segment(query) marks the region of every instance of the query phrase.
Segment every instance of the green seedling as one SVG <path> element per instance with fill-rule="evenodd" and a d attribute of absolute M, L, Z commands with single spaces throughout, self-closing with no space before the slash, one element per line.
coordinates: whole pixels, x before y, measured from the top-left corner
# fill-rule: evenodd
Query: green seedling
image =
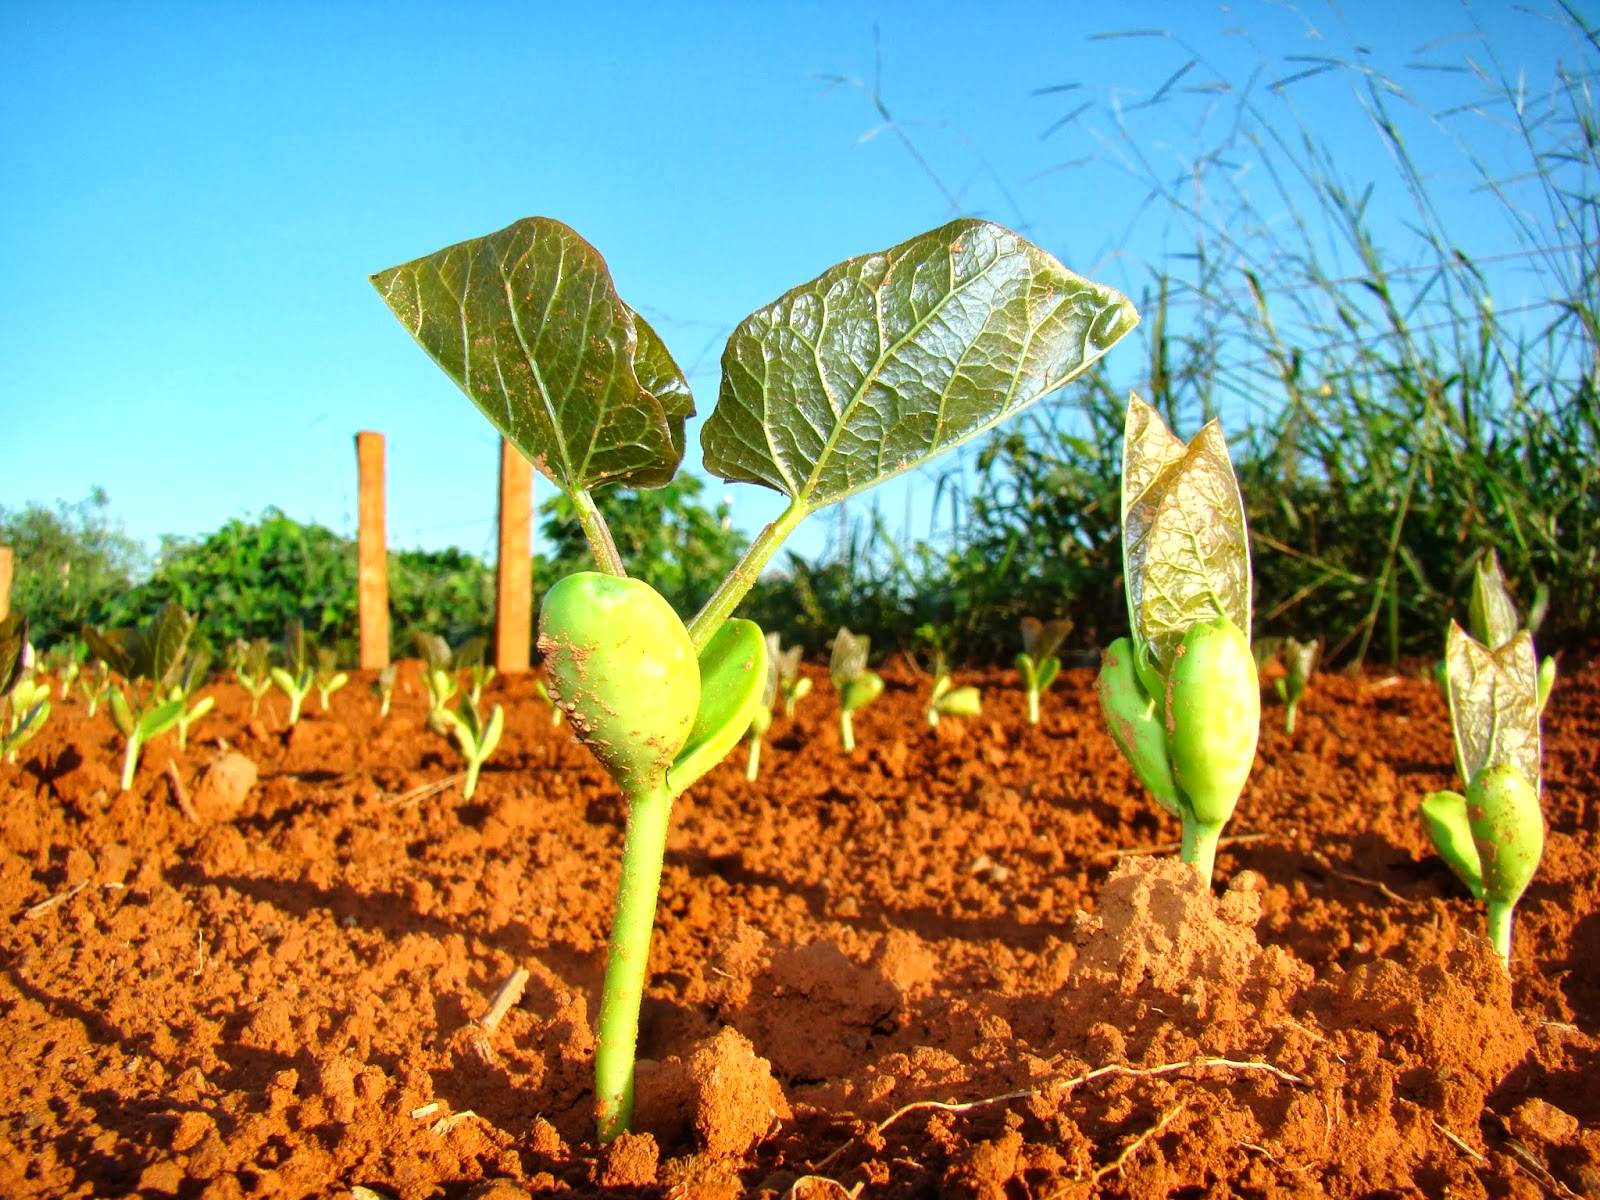
<path fill-rule="evenodd" d="M 1291 637 L 1282 640 L 1277 655 L 1286 673 L 1274 681 L 1274 689 L 1285 706 L 1285 733 L 1294 733 L 1298 705 L 1320 658 L 1321 648 L 1320 638 L 1305 643 Z"/>
<path fill-rule="evenodd" d="M 331 695 L 349 684 L 349 675 L 338 668 L 336 649 L 329 647 L 319 647 L 316 653 L 317 666 L 312 680 L 319 696 L 320 710 L 325 713 L 329 711 Z"/>
<path fill-rule="evenodd" d="M 1125 430 L 1122 513 L 1124 576 L 1132 635 L 1115 640 L 1104 654 L 1098 689 L 1101 706 L 1114 741 L 1158 803 L 1183 823 L 1181 857 L 1210 882 L 1220 832 L 1232 814 L 1253 762 L 1261 715 L 1258 676 L 1249 640 L 1251 592 L 1249 552 L 1243 505 L 1219 423 L 1211 421 L 1187 445 L 1171 434 L 1155 411 L 1134 395 L 1129 402 Z"/>
<path fill-rule="evenodd" d="M 800 667 L 803 654 L 803 647 L 796 645 L 777 654 L 776 661 L 779 694 L 783 697 L 785 718 L 792 720 L 798 703 L 811 693 L 813 682 L 810 677 L 801 674 Z M 777 646 L 776 635 L 769 635 L 769 648 Z"/>
<path fill-rule="evenodd" d="M 504 729 L 504 714 L 500 705 L 495 705 L 486 722 L 482 719 L 477 705 L 470 696 L 463 698 L 459 712 L 448 709 L 443 710 L 443 720 L 468 764 L 462 799 L 471 799 L 475 791 L 481 768 L 498 746 Z"/>
<path fill-rule="evenodd" d="M 253 721 L 257 717 L 261 699 L 273 685 L 271 670 L 272 645 L 266 638 L 257 638 L 250 641 L 240 639 L 235 641 L 230 651 L 230 659 L 236 679 L 251 697 L 249 719 Z"/>
<path fill-rule="evenodd" d="M 1431 794 L 1421 802 L 1420 817 L 1441 856 L 1474 896 L 1486 903 L 1489 940 L 1509 969 L 1513 910 L 1539 866 L 1545 839 L 1539 798 L 1542 785 L 1540 719 L 1543 704 L 1541 678 L 1530 633 L 1524 630 L 1493 651 L 1452 622 L 1447 636 L 1446 659 L 1454 750 L 1458 776 L 1467 783 L 1465 795 L 1447 790 Z"/>
<path fill-rule="evenodd" d="M 1021 622 L 1021 632 L 1024 648 L 1014 661 L 1026 693 L 1029 724 L 1038 725 L 1040 717 L 1040 697 L 1058 677 L 1061 664 L 1056 652 L 1073 627 L 1073 622 L 1065 618 L 1044 622 L 1032 617 L 1025 617 Z"/>
<path fill-rule="evenodd" d="M 747 752 L 746 779 L 751 782 L 758 780 L 763 743 L 771 726 L 780 686 L 781 654 L 779 648 L 779 636 L 775 633 L 766 633 L 765 638 L 767 649 L 767 675 L 760 702 L 753 713 L 747 736 Z"/>
<path fill-rule="evenodd" d="M 978 688 L 971 686 L 956 687 L 950 675 L 943 672 L 935 676 L 925 714 L 930 727 L 936 727 L 943 716 L 973 717 L 981 714 L 981 694 Z"/>
<path fill-rule="evenodd" d="M 454 654 L 444 638 L 436 634 L 418 631 L 414 636 L 414 642 L 422 661 L 421 678 L 430 705 L 425 720 L 428 728 L 441 734 L 446 734 L 450 728 L 444 714 L 449 703 L 459 690 L 459 683 L 452 669 Z"/>
<path fill-rule="evenodd" d="M 1534 602 L 1526 622 L 1522 622 L 1510 594 L 1495 551 L 1491 548 L 1474 564 L 1474 579 L 1468 607 L 1468 623 L 1471 636 L 1484 647 L 1497 650 L 1511 642 L 1521 629 L 1533 633 L 1541 623 L 1548 604 L 1548 590 L 1542 583 L 1537 587 Z M 1537 693 L 1540 712 L 1544 710 L 1556 678 L 1556 664 L 1553 657 L 1547 657 L 1539 663 L 1537 675 Z M 1448 673 L 1450 664 L 1448 657 L 1435 665 L 1435 677 L 1449 704 L 1450 692 Z"/>
<path fill-rule="evenodd" d="M 482 690 L 494 679 L 497 673 L 496 668 L 485 661 L 488 646 L 487 639 L 481 636 L 475 636 L 462 643 L 453 653 L 452 659 L 455 667 L 464 673 L 468 697 L 474 707 L 481 705 Z"/>
<path fill-rule="evenodd" d="M 846 628 L 841 628 L 834 639 L 830 667 L 831 678 L 839 697 L 839 733 L 844 754 L 853 754 L 855 747 L 853 715 L 880 696 L 884 689 L 884 682 L 878 674 L 867 667 L 871 639 L 865 635 L 854 635 Z"/>
<path fill-rule="evenodd" d="M 789 501 L 687 624 L 650 586 L 629 577 L 592 493 L 603 484 L 662 487 L 678 472 L 694 402 L 683 374 L 650 324 L 620 299 L 600 253 L 559 221 L 534 217 L 378 274 L 373 283 L 405 327 L 514 445 L 564 492 L 593 554 L 596 570 L 569 576 L 549 588 L 541 608 L 539 642 L 552 695 L 629 801 L 621 874 L 600 1006 L 595 1069 L 598 1138 L 607 1143 L 629 1127 L 635 1043 L 672 801 L 727 755 L 746 733 L 765 688 L 767 643 L 757 626 L 732 614 L 783 542 L 808 515 L 967 441 L 1078 375 L 1135 325 L 1137 316 L 1124 297 L 1078 277 L 1014 233 L 981 221 L 960 220 L 887 250 L 841 263 L 746 318 L 728 339 L 719 401 L 701 431 L 705 469 L 726 480 L 763 484 Z"/>
<path fill-rule="evenodd" d="M 213 710 L 215 699 L 208 696 L 195 700 L 196 692 L 206 683 L 211 660 L 211 651 L 202 645 L 187 655 L 174 683 L 168 692 L 168 699 L 180 702 L 181 708 L 176 724 L 180 752 L 186 750 L 189 727 Z"/>
<path fill-rule="evenodd" d="M 372 690 L 379 700 L 379 713 L 380 721 L 386 720 L 389 714 L 397 678 L 397 664 L 391 662 L 379 672 L 372 685 Z"/>
<path fill-rule="evenodd" d="M 63 701 L 69 697 L 73 685 L 79 678 L 81 671 L 81 664 L 78 645 L 73 641 L 57 643 L 44 657 L 44 669 L 54 677 L 60 689 L 60 697 Z"/>
<path fill-rule="evenodd" d="M 551 694 L 543 679 L 536 679 L 533 684 L 535 693 L 550 709 L 552 726 L 559 726 L 563 720 L 563 712 L 559 705 Z"/>
<path fill-rule="evenodd" d="M 123 791 L 131 789 L 144 744 L 175 727 L 184 714 L 186 705 L 182 696 L 172 698 L 173 687 L 178 684 L 195 621 L 175 602 L 168 602 L 144 629 L 82 630 L 91 652 L 106 662 L 111 672 L 121 678 L 123 684 L 113 684 L 108 693 L 108 705 L 114 724 L 126 742 L 119 788 Z"/>
<path fill-rule="evenodd" d="M 270 680 L 289 698 L 288 726 L 293 727 L 298 723 L 305 700 L 315 684 L 314 658 L 311 645 L 300 620 L 293 620 L 288 623 L 281 645 L 283 665 L 269 667 Z"/>
<path fill-rule="evenodd" d="M 29 677 L 33 654 L 27 635 L 27 620 L 21 613 L 14 613 L 0 620 L 0 758 L 14 764 L 17 751 L 43 727 L 51 712 L 50 687 Z"/>
<path fill-rule="evenodd" d="M 96 659 L 92 667 L 81 673 L 79 680 L 79 689 L 85 697 L 88 717 L 92 718 L 96 716 L 100 704 L 112 688 L 112 679 L 109 667 L 104 660 Z"/>

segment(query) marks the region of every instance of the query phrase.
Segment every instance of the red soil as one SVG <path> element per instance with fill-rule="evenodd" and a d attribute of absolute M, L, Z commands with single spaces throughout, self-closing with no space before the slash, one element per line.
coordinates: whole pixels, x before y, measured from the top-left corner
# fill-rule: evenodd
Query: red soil
<path fill-rule="evenodd" d="M 408 670 L 386 725 L 362 679 L 285 734 L 281 697 L 247 725 L 242 692 L 226 685 L 184 755 L 166 738 L 149 749 L 133 791 L 120 795 L 111 722 L 69 701 L 0 779 L 0 1054 L 14 1066 L 0 1105 L 0 1195 L 519 1197 L 530 1195 L 861 1196 L 1600 1195 L 1600 668 L 1567 663 L 1545 719 L 1547 852 L 1518 914 L 1511 983 L 1483 940 L 1481 912 L 1428 847 L 1413 812 L 1423 793 L 1452 783 L 1446 712 L 1434 686 L 1413 679 L 1317 677 L 1290 739 L 1269 703 L 1258 762 L 1207 895 L 1170 856 L 1133 853 L 1176 841 L 1177 827 L 1141 793 L 1102 727 L 1089 671 L 1066 672 L 1031 729 L 1011 675 L 987 675 L 984 717 L 925 726 L 919 681 L 892 673 L 886 697 L 857 716 L 858 754 L 842 759 L 826 683 L 770 735 L 758 784 L 744 782 L 742 748 L 678 804 L 666 866 L 641 1038 L 639 1131 L 603 1150 L 591 1143 L 591 1034 L 624 815 L 602 771 L 535 699 L 527 675 L 490 688 L 509 709 L 505 740 L 470 803 L 447 781 L 460 766 L 450 746 L 423 728 L 421 692 Z M 501 983 L 522 966 L 528 985 L 492 1031 L 478 1024 Z M 164 772 L 171 759 L 195 816 L 181 812 Z M 1224 1062 L 1139 1073 L 1200 1058 Z"/>

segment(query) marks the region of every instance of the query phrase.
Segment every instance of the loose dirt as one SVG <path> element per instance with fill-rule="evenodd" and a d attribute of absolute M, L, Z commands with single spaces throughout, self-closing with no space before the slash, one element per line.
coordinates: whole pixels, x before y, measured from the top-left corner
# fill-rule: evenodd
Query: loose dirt
<path fill-rule="evenodd" d="M 1546 716 L 1546 859 L 1519 909 L 1510 982 L 1485 944 L 1481 911 L 1429 849 L 1413 810 L 1423 794 L 1453 784 L 1447 718 L 1436 687 L 1412 677 L 1318 675 L 1289 738 L 1270 699 L 1256 768 L 1207 891 L 1174 859 L 1178 828 L 1140 790 L 1103 729 L 1089 669 L 1064 672 L 1034 728 L 1009 672 L 962 678 L 985 688 L 984 716 L 927 728 L 920 711 L 927 681 L 891 671 L 886 696 L 856 716 L 857 755 L 842 758 L 826 681 L 769 735 L 758 783 L 745 782 L 743 748 L 677 804 L 640 1033 L 638 1131 L 603 1150 L 592 1143 L 591 1036 L 625 812 L 599 767 L 535 698 L 530 675 L 496 682 L 486 697 L 508 707 L 506 738 L 466 803 L 452 747 L 427 730 L 414 664 L 407 664 L 387 723 L 362 678 L 286 732 L 281 697 L 251 722 L 242 690 L 224 685 L 183 755 L 166 738 L 148 749 L 133 790 L 120 795 L 111 721 L 70 700 L 0 779 L 0 1054 L 11 1066 L 0 1109 L 0 1195 L 206 1197 L 797 1196 L 1600 1196 L 1600 667 L 1567 661 Z M 528 979 L 497 1022 L 490 1002 L 520 968 Z"/>

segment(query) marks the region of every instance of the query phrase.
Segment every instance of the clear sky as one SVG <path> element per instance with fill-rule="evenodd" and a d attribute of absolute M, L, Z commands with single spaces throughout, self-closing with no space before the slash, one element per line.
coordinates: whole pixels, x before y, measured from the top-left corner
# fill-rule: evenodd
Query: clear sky
<path fill-rule="evenodd" d="M 1243 81 L 1260 62 L 1373 47 L 1395 65 L 1439 55 L 1455 33 L 1491 38 L 1502 61 L 1546 73 L 1570 35 L 1509 5 L 1446 2 L 1088 4 L 518 3 L 111 3 L 5 0 L 0 22 L 0 505 L 79 498 L 103 485 L 115 516 L 138 538 L 200 533 L 268 507 L 353 532 L 356 430 L 389 435 L 391 545 L 491 550 L 497 451 L 494 431 L 399 327 L 367 283 L 369 273 L 536 213 L 565 220 L 607 255 L 623 297 L 650 316 L 689 375 L 703 416 L 715 402 L 722 337 L 746 314 L 842 258 L 890 245 L 965 210 L 1021 228 L 1076 269 L 1127 288 L 1162 251 L 1160 229 L 1133 223 L 1139 191 L 1103 155 L 1107 112 L 1149 97 L 1194 53 L 1207 61 L 1182 84 L 1205 83 L 1212 67 Z M 824 75 L 872 82 L 877 25 L 885 101 L 928 161 L 926 170 L 879 120 L 866 89 Z M 737 520 L 751 528 L 776 510 L 767 494 L 737 487 Z M 1091 34 L 1153 28 L 1171 38 L 1092 38 Z M 1054 133 L 1049 127 L 1087 101 L 1094 106 Z M 1351 157 L 1381 153 L 1369 139 L 1351 143 Z M 1041 174 L 1044 168 L 1082 156 L 1084 166 Z M 1317 82 L 1348 96 L 1348 80 Z"/>

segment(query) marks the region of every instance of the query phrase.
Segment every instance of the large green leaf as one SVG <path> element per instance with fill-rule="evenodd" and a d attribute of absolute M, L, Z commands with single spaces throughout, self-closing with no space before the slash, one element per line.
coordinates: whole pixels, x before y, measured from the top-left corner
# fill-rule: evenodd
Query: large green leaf
<path fill-rule="evenodd" d="M 1016 233 L 986 222 L 962 219 L 878 253 L 847 260 L 746 318 L 728 340 L 718 404 L 701 432 L 706 468 L 725 479 L 763 484 L 788 495 L 809 512 L 836 502 L 966 441 L 1074 378 L 1137 323 L 1137 313 L 1120 293 L 1081 278 Z"/>
<path fill-rule="evenodd" d="M 152 680 L 162 689 L 170 686 L 179 674 L 188 642 L 196 623 L 176 602 L 170 601 L 163 605 L 151 622 L 139 633 L 133 667 L 138 676 Z"/>
<path fill-rule="evenodd" d="M 1132 629 L 1160 671 L 1167 669 L 1187 630 L 1199 621 L 1223 615 L 1249 636 L 1251 611 L 1249 548 L 1242 500 L 1219 422 L 1211 421 L 1186 446 L 1170 434 L 1155 411 L 1136 396 L 1130 398 L 1125 430 L 1123 493 L 1123 526 L 1125 585 Z"/>
<path fill-rule="evenodd" d="M 1458 769 L 1464 782 L 1469 785 L 1485 767 L 1511 764 L 1538 790 L 1541 784 L 1541 749 L 1539 724 L 1538 667 L 1531 635 L 1524 631 L 1499 648 L 1492 651 L 1452 622 L 1447 635 L 1446 657 L 1450 706 Z"/>
<path fill-rule="evenodd" d="M 737 618 L 725 621 L 698 657 L 700 676 L 700 699 L 694 725 L 669 770 L 667 780 L 671 792 L 677 796 L 723 760 L 738 741 L 743 738 L 760 703 L 768 672 L 768 645 L 759 627 L 752 621 Z"/>
<path fill-rule="evenodd" d="M 569 227 L 550 218 L 525 218 L 496 233 L 466 241 L 374 275 L 373 285 L 425 350 L 536 468 L 570 492 L 609 482 L 658 487 L 671 479 L 683 455 L 684 422 L 694 409 L 685 378 L 654 331 L 619 298 L 603 256 Z"/>

